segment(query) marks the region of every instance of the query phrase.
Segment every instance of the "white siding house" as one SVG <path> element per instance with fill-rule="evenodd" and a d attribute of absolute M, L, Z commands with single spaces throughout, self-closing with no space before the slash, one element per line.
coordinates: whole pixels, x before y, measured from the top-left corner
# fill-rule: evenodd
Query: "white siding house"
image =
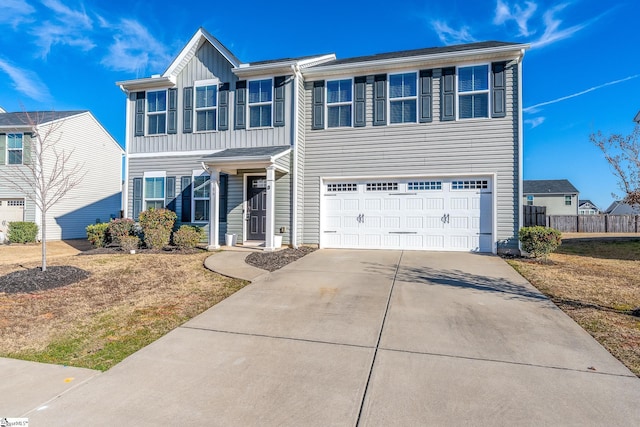
<path fill-rule="evenodd" d="M 122 162 L 124 151 L 89 111 L 62 111 L 58 112 L 0 113 L 0 209 L 0 222 L 3 234 L 9 221 L 32 221 L 41 226 L 41 216 L 36 206 L 25 194 L 34 192 L 27 182 L 18 179 L 17 169 L 27 169 L 34 158 L 34 145 L 37 140 L 36 133 L 46 138 L 46 142 L 52 144 L 56 151 L 70 154 L 66 168 L 79 168 L 82 179 L 79 185 L 65 194 L 59 202 L 49 209 L 47 219 L 47 240 L 86 238 L 86 225 L 119 217 L 122 204 L 121 192 L 122 186 Z M 54 168 L 53 150 L 45 152 L 43 168 L 47 177 Z M 20 213 L 17 206 L 21 207 Z"/>

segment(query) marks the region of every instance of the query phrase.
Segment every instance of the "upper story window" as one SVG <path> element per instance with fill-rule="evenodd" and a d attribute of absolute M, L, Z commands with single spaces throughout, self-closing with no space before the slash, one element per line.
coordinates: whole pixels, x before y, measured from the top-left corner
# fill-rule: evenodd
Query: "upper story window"
<path fill-rule="evenodd" d="M 272 112 L 273 84 L 272 79 L 266 79 L 262 80 L 248 81 L 248 89 L 249 95 L 248 99 L 249 109 L 249 128 L 268 127 L 272 125 Z"/>
<path fill-rule="evenodd" d="M 166 133 L 166 123 L 167 101 L 167 93 L 165 89 L 161 91 L 157 91 L 147 92 L 147 127 L 149 135 L 160 134 Z"/>
<path fill-rule="evenodd" d="M 567 206 L 571 206 L 572 204 L 572 196 L 570 195 L 565 195 L 565 205 Z"/>
<path fill-rule="evenodd" d="M 152 176 L 155 174 L 150 174 L 151 176 L 145 174 L 144 183 L 144 200 L 145 204 L 144 209 L 147 210 L 151 208 L 158 209 L 164 208 L 165 204 L 165 176 Z"/>
<path fill-rule="evenodd" d="M 345 79 L 341 80 L 327 81 L 327 125 L 329 128 L 336 127 L 350 127 L 352 124 L 352 79 Z"/>
<path fill-rule="evenodd" d="M 389 76 L 389 115 L 390 123 L 394 124 L 399 123 L 415 123 L 417 119 L 417 73 L 405 73 L 403 74 L 393 74 Z"/>
<path fill-rule="evenodd" d="M 196 115 L 196 131 L 216 131 L 217 115 L 217 97 L 218 89 L 217 84 L 215 84 L 196 86 L 196 101 L 195 105 Z"/>
<path fill-rule="evenodd" d="M 527 195 L 526 198 L 526 204 L 531 206 L 534 205 L 534 196 L 532 195 Z"/>
<path fill-rule="evenodd" d="M 7 136 L 7 164 L 12 165 L 18 165 L 23 163 L 23 133 L 8 133 Z"/>
<path fill-rule="evenodd" d="M 478 66 L 460 67 L 458 70 L 458 90 L 459 104 L 458 117 L 461 119 L 476 118 L 485 118 L 489 117 L 489 65 L 476 65 Z"/>

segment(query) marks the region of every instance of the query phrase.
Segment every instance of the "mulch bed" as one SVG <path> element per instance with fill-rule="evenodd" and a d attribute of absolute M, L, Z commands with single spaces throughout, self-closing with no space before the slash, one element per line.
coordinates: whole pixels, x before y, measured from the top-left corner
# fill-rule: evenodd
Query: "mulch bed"
<path fill-rule="evenodd" d="M 249 254 L 245 260 L 247 264 L 272 272 L 281 268 L 294 261 L 316 250 L 315 248 L 304 246 L 302 246 L 297 249 L 290 248 L 273 252 L 256 252 Z"/>
<path fill-rule="evenodd" d="M 20 293 L 28 293 L 60 287 L 75 283 L 85 279 L 90 276 L 89 272 L 73 266 L 50 266 L 43 272 L 40 267 L 16 271 L 0 277 L 0 292 L 11 294 Z"/>

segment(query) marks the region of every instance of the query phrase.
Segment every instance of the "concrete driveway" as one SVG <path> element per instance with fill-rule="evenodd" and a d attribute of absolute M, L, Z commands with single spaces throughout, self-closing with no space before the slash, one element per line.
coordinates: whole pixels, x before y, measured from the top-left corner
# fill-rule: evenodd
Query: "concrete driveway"
<path fill-rule="evenodd" d="M 376 425 L 640 425 L 640 380 L 499 258 L 474 254 L 380 251 L 319 250 L 278 271 L 259 277 L 254 283 L 104 373 L 29 414 L 31 425 L 106 425 L 333 426 Z"/>

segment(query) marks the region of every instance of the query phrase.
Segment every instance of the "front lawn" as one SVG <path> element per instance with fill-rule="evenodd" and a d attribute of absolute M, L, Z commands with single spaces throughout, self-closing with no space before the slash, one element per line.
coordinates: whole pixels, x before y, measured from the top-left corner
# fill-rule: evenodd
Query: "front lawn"
<path fill-rule="evenodd" d="M 550 255 L 548 264 L 520 259 L 507 260 L 512 266 L 601 343 L 607 349 L 640 377 L 640 316 L 640 265 L 640 239 L 597 239 L 565 240 L 556 253 Z"/>
<path fill-rule="evenodd" d="M 72 284 L 54 288 L 26 293 L 20 288 L 7 292 L 0 291 L 0 356 L 103 370 L 108 369 L 129 355 L 156 340 L 178 326 L 242 288 L 247 282 L 221 276 L 204 268 L 203 260 L 212 253 L 198 252 L 189 254 L 179 253 L 108 254 L 67 256 L 51 258 L 49 266 L 71 266 L 87 272 L 88 277 Z M 38 267 L 39 263 L 34 261 L 20 264 L 0 265 L 0 279 L 17 271 Z"/>

